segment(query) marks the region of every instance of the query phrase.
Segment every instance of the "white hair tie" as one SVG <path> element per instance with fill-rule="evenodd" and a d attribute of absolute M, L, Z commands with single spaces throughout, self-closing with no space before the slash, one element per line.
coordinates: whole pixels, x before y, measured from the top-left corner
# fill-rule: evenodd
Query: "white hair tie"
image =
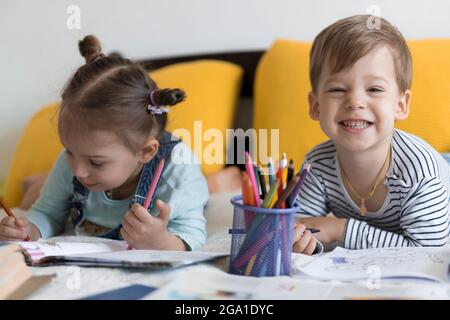
<path fill-rule="evenodd" d="M 168 113 L 169 111 L 169 109 L 165 107 L 161 107 L 150 105 L 147 106 L 147 111 L 153 114 L 155 114 L 159 115 L 164 113 Z"/>
<path fill-rule="evenodd" d="M 170 112 L 169 111 L 169 109 L 165 107 L 157 105 L 154 100 L 154 95 L 157 90 L 154 90 L 150 92 L 149 99 L 149 104 L 147 107 L 147 111 L 153 114 L 161 115 L 161 114 Z"/>

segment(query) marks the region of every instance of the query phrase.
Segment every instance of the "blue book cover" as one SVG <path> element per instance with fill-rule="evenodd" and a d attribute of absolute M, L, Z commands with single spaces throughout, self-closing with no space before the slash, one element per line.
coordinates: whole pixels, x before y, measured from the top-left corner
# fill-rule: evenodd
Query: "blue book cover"
<path fill-rule="evenodd" d="M 147 295 L 157 289 L 156 287 L 153 287 L 142 285 L 135 284 L 137 285 L 132 285 L 122 288 L 116 289 L 98 294 L 85 297 L 80 300 L 137 300 Z"/>

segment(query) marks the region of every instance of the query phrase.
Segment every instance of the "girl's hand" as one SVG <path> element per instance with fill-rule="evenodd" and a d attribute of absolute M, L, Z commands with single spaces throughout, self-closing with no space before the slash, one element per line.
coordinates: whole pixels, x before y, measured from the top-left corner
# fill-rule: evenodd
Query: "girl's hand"
<path fill-rule="evenodd" d="M 139 249 L 175 250 L 185 250 L 185 246 L 181 239 L 169 233 L 167 229 L 170 213 L 170 209 L 169 205 L 160 200 L 156 200 L 156 205 L 161 213 L 156 217 L 152 216 L 144 207 L 139 204 L 134 204 L 129 211 L 125 214 L 120 233 L 123 238 L 132 248 Z"/>
<path fill-rule="evenodd" d="M 0 240 L 5 241 L 25 241 L 29 236 L 32 241 L 37 241 L 40 237 L 40 233 L 38 228 L 34 224 L 30 222 L 25 218 L 21 217 L 22 218 L 8 217 L 3 218 L 0 222 Z"/>
<path fill-rule="evenodd" d="M 344 235 L 346 226 L 348 220 L 347 219 L 331 217 L 313 217 L 309 218 L 296 218 L 296 223 L 304 224 L 308 228 L 315 228 L 321 231 L 313 235 L 321 242 L 327 244 L 335 242 L 343 242 L 345 234 Z"/>
<path fill-rule="evenodd" d="M 307 231 L 304 224 L 296 224 L 294 228 L 293 252 L 300 253 L 308 255 L 312 255 L 316 247 L 317 242 L 315 238 L 308 229 Z"/>

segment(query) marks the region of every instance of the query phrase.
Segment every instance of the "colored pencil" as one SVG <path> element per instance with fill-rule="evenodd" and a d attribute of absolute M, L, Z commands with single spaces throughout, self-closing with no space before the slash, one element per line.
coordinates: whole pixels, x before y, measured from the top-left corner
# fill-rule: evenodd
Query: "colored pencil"
<path fill-rule="evenodd" d="M 311 168 L 311 165 L 307 163 L 306 162 L 300 173 L 300 179 L 292 192 L 289 198 L 288 202 L 289 206 L 292 206 L 293 205 L 296 198 L 299 193 L 302 186 Z"/>
<path fill-rule="evenodd" d="M 283 171 L 281 165 L 278 169 L 277 174 L 277 179 L 281 180 L 280 181 L 280 183 L 278 187 L 278 199 L 282 195 L 284 188 Z M 280 208 L 285 208 L 285 206 L 284 201 L 280 206 Z"/>
<path fill-rule="evenodd" d="M 256 185 L 258 187 L 256 188 L 258 191 L 258 195 L 260 195 L 262 191 L 261 189 L 259 177 L 258 167 L 253 163 L 252 165 L 254 173 Z"/>
<path fill-rule="evenodd" d="M 286 184 L 288 184 L 293 177 L 294 175 L 294 170 L 295 170 L 294 166 L 293 159 L 290 159 L 288 167 L 287 179 Z"/>
<path fill-rule="evenodd" d="M 254 202 L 253 193 L 250 181 L 247 173 L 246 172 L 242 172 L 242 181 L 241 179 L 242 186 L 243 204 L 246 205 L 253 206 Z M 253 222 L 254 214 L 253 212 L 245 211 L 244 212 L 244 220 L 246 229 L 248 229 L 252 223 Z"/>
<path fill-rule="evenodd" d="M 252 185 L 253 191 L 254 202 L 255 202 L 254 206 L 259 207 L 260 207 L 260 200 L 259 196 L 258 185 L 257 186 L 252 162 L 251 158 L 248 152 L 245 152 L 245 164 L 247 172 L 249 176 L 250 181 Z"/>
<path fill-rule="evenodd" d="M 261 193 L 262 199 L 264 199 L 266 195 L 267 191 L 266 188 L 266 184 L 265 182 L 263 170 L 261 166 L 259 166 L 258 171 L 258 175 L 261 189 Z"/>
<path fill-rule="evenodd" d="M 158 183 L 163 170 L 165 161 L 164 157 L 159 163 L 157 167 L 151 183 L 145 200 L 143 205 L 145 209 L 148 209 L 150 204 L 152 200 Z"/>
<path fill-rule="evenodd" d="M 287 186 L 277 200 L 277 201 L 273 207 L 274 208 L 281 208 L 282 205 L 288 198 L 294 190 L 295 186 L 296 186 L 300 179 L 300 175 L 299 174 L 292 178 L 291 180 Z"/>
<path fill-rule="evenodd" d="M 9 217 L 11 217 L 15 218 L 14 214 L 13 213 L 7 205 L 3 202 L 2 198 L 0 198 L 0 205 L 4 210 Z M 31 241 L 31 239 L 29 235 L 27 234 L 25 241 Z"/>
<path fill-rule="evenodd" d="M 268 172 L 269 182 L 269 186 L 272 185 L 272 184 L 274 180 L 274 167 L 273 162 L 271 158 L 269 158 L 268 161 Z"/>
<path fill-rule="evenodd" d="M 283 153 L 281 158 L 279 167 L 280 167 L 282 171 L 283 183 L 283 188 L 284 190 L 286 183 L 287 185 L 287 171 L 288 163 L 286 153 Z"/>
<path fill-rule="evenodd" d="M 271 203 L 274 196 L 277 192 L 278 187 L 279 185 L 279 181 L 277 178 L 272 184 L 270 187 L 269 191 L 266 195 L 263 202 L 262 207 L 267 208 L 269 208 L 270 203 Z"/>
<path fill-rule="evenodd" d="M 249 203 L 248 197 L 247 186 L 248 176 L 246 172 L 242 172 L 241 174 L 241 178 L 242 196 L 242 204 L 244 205 L 248 205 Z"/>
<path fill-rule="evenodd" d="M 143 206 L 146 209 L 148 209 L 152 200 L 157 186 L 161 176 L 164 166 L 165 161 L 163 157 L 159 162 L 154 174 L 153 178 L 149 187 Z M 128 245 L 128 250 L 132 249 L 131 245 Z"/>
<path fill-rule="evenodd" d="M 255 261 L 257 255 L 256 254 L 252 256 L 248 264 L 247 265 L 245 272 L 245 275 L 248 276 L 250 275 Z"/>

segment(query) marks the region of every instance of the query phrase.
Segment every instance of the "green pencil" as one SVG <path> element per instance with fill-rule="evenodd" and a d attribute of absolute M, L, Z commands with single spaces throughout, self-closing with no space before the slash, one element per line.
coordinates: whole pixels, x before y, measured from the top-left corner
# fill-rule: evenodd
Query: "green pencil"
<path fill-rule="evenodd" d="M 275 179 L 270 187 L 270 189 L 269 191 L 264 199 L 262 206 L 264 208 L 268 208 L 271 203 L 273 198 L 276 193 L 279 186 L 280 181 L 279 179 Z"/>

